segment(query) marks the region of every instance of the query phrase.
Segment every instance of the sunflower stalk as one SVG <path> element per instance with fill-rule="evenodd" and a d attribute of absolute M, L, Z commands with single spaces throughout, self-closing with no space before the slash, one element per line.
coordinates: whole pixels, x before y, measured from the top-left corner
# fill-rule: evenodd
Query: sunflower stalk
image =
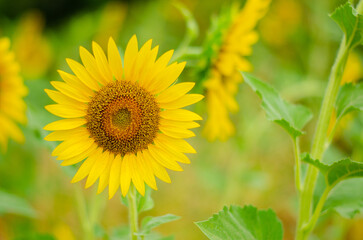
<path fill-rule="evenodd" d="M 313 141 L 311 156 L 315 159 L 321 160 L 326 149 L 332 137 L 328 135 L 328 129 L 331 116 L 333 112 L 334 104 L 336 100 L 348 56 L 351 49 L 344 36 L 341 41 L 337 56 L 332 67 L 327 88 L 323 100 Z M 299 215 L 296 238 L 298 240 L 306 240 L 313 229 L 316 223 L 330 191 L 327 188 L 320 199 L 318 205 L 312 215 L 311 214 L 313 202 L 313 195 L 319 171 L 313 166 L 309 165 L 306 176 L 304 181 L 302 194 L 300 195 L 299 208 Z M 357 6 L 358 13 L 362 14 L 363 10 L 363 0 L 360 0 Z"/>
<path fill-rule="evenodd" d="M 79 218 L 83 233 L 83 239 L 92 240 L 96 239 L 95 238 L 94 234 L 93 227 L 94 226 L 91 220 L 87 211 L 87 207 L 86 200 L 83 194 L 81 187 L 77 185 L 76 187 L 75 185 L 75 197 L 77 205 L 77 209 Z"/>
<path fill-rule="evenodd" d="M 130 231 L 131 240 L 138 240 L 138 212 L 136 200 L 136 195 L 135 188 L 132 184 L 130 187 L 129 193 L 127 194 L 128 204 L 129 217 Z"/>

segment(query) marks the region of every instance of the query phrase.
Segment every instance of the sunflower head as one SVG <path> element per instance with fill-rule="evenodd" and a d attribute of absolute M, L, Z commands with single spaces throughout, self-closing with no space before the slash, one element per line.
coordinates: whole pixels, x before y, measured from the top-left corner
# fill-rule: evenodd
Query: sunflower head
<path fill-rule="evenodd" d="M 24 136 L 16 123 L 20 123 L 22 124 L 26 123 L 26 117 L 25 113 L 26 107 L 23 97 L 27 94 L 27 90 L 23 83 L 23 79 L 19 75 L 19 65 L 15 62 L 14 53 L 9 50 L 10 46 L 10 42 L 8 38 L 0 38 L 0 124 L 1 128 L 0 135 L 0 146 L 2 151 L 6 151 L 8 139 L 11 138 L 17 142 L 24 142 Z"/>
<path fill-rule="evenodd" d="M 210 33 L 205 45 L 204 54 L 207 60 L 202 66 L 202 71 L 203 86 L 206 92 L 208 117 L 204 129 L 204 135 L 211 141 L 218 139 L 225 141 L 235 132 L 234 126 L 230 118 L 230 113 L 236 113 L 238 110 L 238 104 L 235 99 L 238 89 L 238 84 L 243 81 L 239 71 L 252 71 L 252 65 L 247 61 L 246 57 L 252 54 L 252 45 L 257 42 L 258 38 L 255 28 L 258 22 L 265 14 L 269 6 L 270 0 L 247 0 L 241 10 L 237 4 L 226 10 L 222 11 L 220 17 L 212 21 L 212 25 Z"/>
<path fill-rule="evenodd" d="M 142 195 L 146 192 L 144 183 L 157 190 L 155 176 L 166 182 L 171 182 L 166 169 L 177 171 L 183 171 L 178 163 L 191 163 L 185 153 L 195 153 L 195 151 L 184 139 L 195 135 L 190 129 L 200 126 L 193 121 L 202 119 L 196 114 L 182 108 L 202 100 L 203 96 L 198 94 L 186 94 L 193 88 L 194 84 L 189 82 L 174 84 L 185 66 L 185 62 L 168 64 L 173 52 L 169 51 L 157 59 L 158 46 L 151 48 L 152 42 L 148 40 L 139 50 L 136 36 L 132 36 L 126 48 L 123 62 L 114 41 L 111 37 L 108 44 L 107 57 L 98 44 L 93 41 L 93 55 L 81 46 L 80 54 L 83 65 L 71 59 L 66 60 L 75 75 L 58 71 L 65 82 L 51 82 L 57 90 L 45 90 L 48 94 L 57 104 L 45 106 L 48 111 L 64 119 L 48 124 L 44 129 L 52 131 L 45 139 L 51 141 L 63 141 L 54 150 L 52 154 L 62 161 L 62 165 L 72 165 L 84 161 L 71 182 L 77 182 L 87 177 L 86 187 L 92 186 L 99 178 L 98 192 L 103 191 L 105 187 L 109 185 L 109 198 L 113 196 L 119 187 L 125 197 L 131 182 Z"/>

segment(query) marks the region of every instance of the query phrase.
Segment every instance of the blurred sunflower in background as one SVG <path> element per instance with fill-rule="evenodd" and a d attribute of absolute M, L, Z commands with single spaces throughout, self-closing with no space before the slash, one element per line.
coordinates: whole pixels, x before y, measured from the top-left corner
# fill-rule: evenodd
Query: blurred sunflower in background
<path fill-rule="evenodd" d="M 235 130 L 234 126 L 230 118 L 230 113 L 236 113 L 238 110 L 238 104 L 234 98 L 238 90 L 238 84 L 243 81 L 239 71 L 252 71 L 252 66 L 245 57 L 252 54 L 252 45 L 258 41 L 258 34 L 254 29 L 259 21 L 267 12 L 270 0 L 248 0 L 242 9 L 236 6 L 223 11 L 219 17 L 213 20 L 211 28 L 204 47 L 204 54 L 207 60 L 204 64 L 201 71 L 206 77 L 204 84 L 206 92 L 207 111 L 208 117 L 205 124 L 204 135 L 211 141 L 218 139 L 224 141 L 234 134 Z"/>
<path fill-rule="evenodd" d="M 170 178 L 166 170 L 183 171 L 178 162 L 188 164 L 191 160 L 183 153 L 195 153 L 195 151 L 184 139 L 195 135 L 190 129 L 200 126 L 193 120 L 201 120 L 200 116 L 190 111 L 181 108 L 200 101 L 204 96 L 197 94 L 186 94 L 193 88 L 194 83 L 186 82 L 173 85 L 185 67 L 185 62 L 168 64 L 173 54 L 172 50 L 167 52 L 157 59 L 158 46 L 151 48 L 152 40 L 147 41 L 138 51 L 137 37 L 133 36 L 126 47 L 123 65 L 116 45 L 111 37 L 108 43 L 108 56 L 105 55 L 102 49 L 97 43 L 93 42 L 93 55 L 84 48 L 80 47 L 80 55 L 84 65 L 67 58 L 68 64 L 75 75 L 58 71 L 65 82 L 51 82 L 58 91 L 46 90 L 48 96 L 58 104 L 45 106 L 49 112 L 64 119 L 49 124 L 43 128 L 52 132 L 45 139 L 49 141 L 64 141 L 54 149 L 52 155 L 63 161 L 61 165 L 73 165 L 85 159 L 71 182 L 77 182 L 87 177 L 86 188 L 92 185 L 99 179 L 98 192 L 102 192 L 109 184 L 109 198 L 113 196 L 120 186 L 124 197 L 128 192 L 131 181 L 141 195 L 145 193 L 145 184 L 156 190 L 155 176 L 166 182 L 170 182 Z"/>
<path fill-rule="evenodd" d="M 1 128 L 0 135 L 0 146 L 2 151 L 5 152 L 7 148 L 8 139 L 10 138 L 19 143 L 24 142 L 24 135 L 16 123 L 25 124 L 26 122 L 26 105 L 23 99 L 27 92 L 27 88 L 24 86 L 23 81 L 19 74 L 20 69 L 18 64 L 15 61 L 15 56 L 13 52 L 9 50 L 10 46 L 10 40 L 7 38 L 0 38 L 0 124 Z"/>
<path fill-rule="evenodd" d="M 52 63 L 52 50 L 50 44 L 47 39 L 44 35 L 43 31 L 44 25 L 44 18 L 41 12 L 33 10 L 25 13 L 21 18 L 15 32 L 14 39 L 14 50 L 17 60 L 21 67 L 23 75 L 25 79 L 32 79 L 39 78 L 45 75 L 47 71 Z"/>

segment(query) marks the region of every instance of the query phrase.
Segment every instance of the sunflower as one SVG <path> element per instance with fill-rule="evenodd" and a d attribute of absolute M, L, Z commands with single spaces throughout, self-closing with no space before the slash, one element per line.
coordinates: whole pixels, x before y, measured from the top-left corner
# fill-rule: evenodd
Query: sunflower
<path fill-rule="evenodd" d="M 24 141 L 24 137 L 23 134 L 16 123 L 26 124 L 26 117 L 25 113 L 26 107 L 23 97 L 27 94 L 27 90 L 23 83 L 22 79 L 19 75 L 19 67 L 14 58 L 14 53 L 9 50 L 10 42 L 8 38 L 0 38 L 0 124 L 1 128 L 0 135 L 0 146 L 3 152 L 7 149 L 7 144 L 9 137 L 20 143 Z"/>
<path fill-rule="evenodd" d="M 235 133 L 234 126 L 230 119 L 229 112 L 234 113 L 238 111 L 238 105 L 235 99 L 235 96 L 238 90 L 238 85 L 243 79 L 238 71 L 252 71 L 252 66 L 244 57 L 252 54 L 252 45 L 258 41 L 258 35 L 254 29 L 259 21 L 266 13 L 271 0 L 248 0 L 241 11 L 237 11 L 233 8 L 224 16 L 220 17 L 220 26 L 214 28 L 215 33 L 211 33 L 207 44 L 206 52 L 214 52 L 206 67 L 207 69 L 207 78 L 204 84 L 207 93 L 206 97 L 208 116 L 204 130 L 204 133 L 208 139 L 212 141 L 216 139 L 225 140 Z"/>
<path fill-rule="evenodd" d="M 99 178 L 98 193 L 102 192 L 109 184 L 109 197 L 111 199 L 120 186 L 123 195 L 127 195 L 131 182 L 142 196 L 145 192 L 145 183 L 153 189 L 157 189 L 155 176 L 166 182 L 171 181 L 166 169 L 177 171 L 183 171 L 179 163 L 191 163 L 185 153 L 195 153 L 195 150 L 183 139 L 195 136 L 189 129 L 200 126 L 193 120 L 201 120 L 201 117 L 193 112 L 181 108 L 200 101 L 204 96 L 197 94 L 185 94 L 193 88 L 194 83 L 188 82 L 173 84 L 184 69 L 185 62 L 168 64 L 173 54 L 172 50 L 167 52 L 156 60 L 158 46 L 151 48 L 152 40 L 147 41 L 139 50 L 136 36 L 132 36 L 126 48 L 123 65 L 115 42 L 111 37 L 108 43 L 108 54 L 107 58 L 98 43 L 93 42 L 93 55 L 84 48 L 80 47 L 80 54 L 83 65 L 71 59 L 66 60 L 75 75 L 59 71 L 64 82 L 51 82 L 58 91 L 50 90 L 44 90 L 57 104 L 45 106 L 49 112 L 64 119 L 49 124 L 43 128 L 52 132 L 45 139 L 49 141 L 63 141 L 53 150 L 52 155 L 63 161 L 61 165 L 72 165 L 86 159 L 82 164 L 72 180 L 73 184 L 87 177 L 86 188 L 92 186 Z"/>

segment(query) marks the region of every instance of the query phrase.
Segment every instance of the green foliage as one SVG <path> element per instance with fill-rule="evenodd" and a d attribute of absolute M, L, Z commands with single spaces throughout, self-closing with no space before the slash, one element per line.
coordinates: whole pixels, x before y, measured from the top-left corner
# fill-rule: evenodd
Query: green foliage
<path fill-rule="evenodd" d="M 266 113 L 268 120 L 273 121 L 278 124 L 286 130 L 290 135 L 294 139 L 304 133 L 302 129 L 308 122 L 312 118 L 312 114 L 310 110 L 304 106 L 291 104 L 282 99 L 276 90 L 271 86 L 261 81 L 249 74 L 243 73 L 243 77 L 246 83 L 259 95 L 262 100 L 262 106 Z"/>
<path fill-rule="evenodd" d="M 53 236 L 49 234 L 34 233 L 36 234 L 32 234 L 28 236 L 21 237 L 17 237 L 13 240 L 55 240 L 57 239 Z"/>
<path fill-rule="evenodd" d="M 166 215 L 154 217 L 149 216 L 144 218 L 142 221 L 141 228 L 142 233 L 147 234 L 149 234 L 151 230 L 165 223 L 166 223 L 180 219 L 180 217 L 172 214 L 166 214 Z"/>
<path fill-rule="evenodd" d="M 363 193 L 362 189 L 363 183 L 363 178 L 352 178 L 354 179 L 349 179 L 342 182 L 337 185 L 331 192 L 328 198 L 323 207 L 323 211 L 333 210 L 343 217 L 348 218 L 352 218 L 359 213 L 363 213 Z"/>
<path fill-rule="evenodd" d="M 363 40 L 363 16 L 357 13 L 357 11 L 353 8 L 349 2 L 347 2 L 347 3 L 339 7 L 331 14 L 331 18 L 340 26 L 343 31 L 345 35 L 345 38 L 346 44 L 349 48 L 353 48 L 359 44 L 361 44 Z"/>
<path fill-rule="evenodd" d="M 196 222 L 196 224 L 207 237 L 212 240 L 278 240 L 283 238 L 283 233 L 282 224 L 275 214 L 271 209 L 265 210 L 258 210 L 253 206 L 249 205 L 244 207 L 234 206 L 228 208 L 225 206 L 222 211 L 205 221 Z"/>
<path fill-rule="evenodd" d="M 341 119 L 343 116 L 352 111 L 358 110 L 362 111 L 363 109 L 363 84 L 358 84 L 354 85 L 350 83 L 349 84 L 345 84 L 340 90 L 337 97 L 336 104 L 337 119 Z"/>
<path fill-rule="evenodd" d="M 311 164 L 319 169 L 321 173 L 325 176 L 326 182 L 329 187 L 333 187 L 339 182 L 349 178 L 359 177 L 363 177 L 363 163 L 353 161 L 349 159 L 344 159 L 334 163 L 330 165 L 327 165 L 311 158 L 309 154 L 304 154 L 302 160 L 307 163 Z"/>
<path fill-rule="evenodd" d="M 0 215 L 9 213 L 11 214 L 15 214 L 33 218 L 36 217 L 36 212 L 31 206 L 28 202 L 21 198 L 11 194 L 4 192 L 0 190 Z"/>
<path fill-rule="evenodd" d="M 143 197 L 137 190 L 136 193 L 136 199 L 137 209 L 139 213 L 144 212 L 150 210 L 154 207 L 154 202 L 152 198 L 151 199 L 151 194 L 152 190 L 147 186 L 146 186 L 145 190 L 145 194 Z M 121 199 L 122 203 L 126 206 L 128 206 L 128 202 L 127 197 L 123 197 L 122 195 Z"/>

